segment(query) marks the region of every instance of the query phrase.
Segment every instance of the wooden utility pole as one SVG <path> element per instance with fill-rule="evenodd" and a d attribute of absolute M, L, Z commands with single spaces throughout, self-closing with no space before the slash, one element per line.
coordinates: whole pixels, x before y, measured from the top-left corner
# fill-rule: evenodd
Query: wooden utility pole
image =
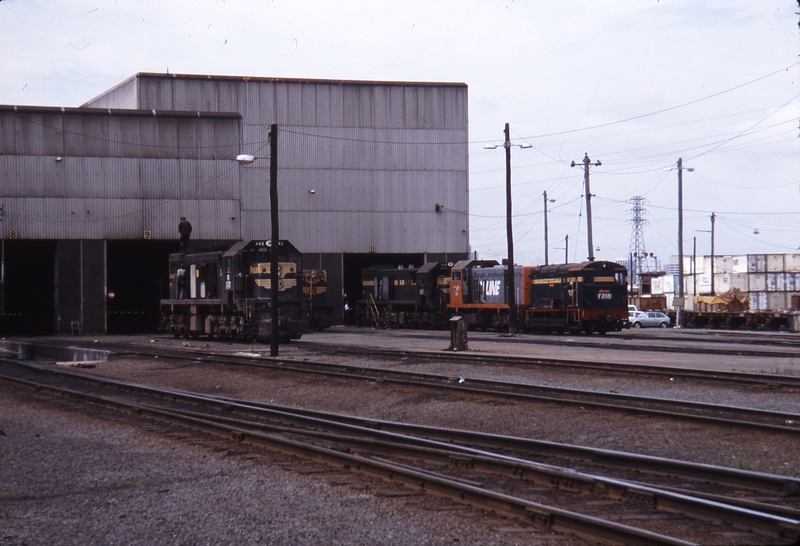
<path fill-rule="evenodd" d="M 505 139 L 504 143 L 506 158 L 506 192 L 507 212 L 506 216 L 507 224 L 507 246 L 508 252 L 507 277 L 507 281 L 506 285 L 507 289 L 506 299 L 508 303 L 508 329 L 510 334 L 515 334 L 517 327 L 515 293 L 514 263 L 512 217 L 511 155 L 510 126 L 506 122 L 504 131 Z"/>
<path fill-rule="evenodd" d="M 590 166 L 600 166 L 603 164 L 599 161 L 592 163 L 586 152 L 582 162 L 584 166 L 584 176 L 586 200 L 587 222 L 588 257 L 588 261 L 594 261 L 594 251 L 592 229 L 591 196 L 589 169 Z M 570 166 L 574 167 L 578 164 L 573 160 Z"/>
<path fill-rule="evenodd" d="M 270 128 L 269 138 L 270 146 L 270 190 L 271 242 L 270 264 L 271 294 L 271 304 L 270 356 L 277 357 L 279 353 L 279 274 L 278 267 L 280 238 L 279 237 L 278 204 L 277 176 L 278 164 L 278 143 L 277 139 L 278 131 L 278 125 L 273 123 Z"/>

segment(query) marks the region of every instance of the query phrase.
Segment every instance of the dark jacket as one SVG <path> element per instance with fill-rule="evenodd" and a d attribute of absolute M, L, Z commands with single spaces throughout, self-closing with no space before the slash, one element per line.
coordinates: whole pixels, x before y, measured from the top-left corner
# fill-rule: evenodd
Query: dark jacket
<path fill-rule="evenodd" d="M 184 220 L 179 222 L 178 230 L 182 238 L 188 238 L 192 231 L 192 226 L 188 220 Z"/>

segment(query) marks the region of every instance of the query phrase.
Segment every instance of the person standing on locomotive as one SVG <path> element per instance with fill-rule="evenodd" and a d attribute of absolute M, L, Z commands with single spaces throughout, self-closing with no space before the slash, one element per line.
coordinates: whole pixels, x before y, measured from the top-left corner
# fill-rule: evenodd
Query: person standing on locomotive
<path fill-rule="evenodd" d="M 190 222 L 185 218 L 187 217 L 182 216 L 178 225 L 178 229 L 180 236 L 180 253 L 185 255 L 188 245 L 188 244 L 192 230 L 192 226 Z"/>

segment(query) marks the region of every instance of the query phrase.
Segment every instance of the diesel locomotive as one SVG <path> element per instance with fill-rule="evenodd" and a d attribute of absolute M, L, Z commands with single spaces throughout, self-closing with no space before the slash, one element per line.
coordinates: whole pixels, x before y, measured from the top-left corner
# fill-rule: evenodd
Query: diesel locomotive
<path fill-rule="evenodd" d="M 561 333 L 566 331 L 604 334 L 610 331 L 618 331 L 628 327 L 627 290 L 627 269 L 618 263 L 603 261 L 593 261 L 580 263 L 540 266 L 532 269 L 527 279 L 530 297 L 524 311 L 524 325 L 529 330 L 543 332 L 552 331 Z"/>
<path fill-rule="evenodd" d="M 449 319 L 456 315 L 464 317 L 471 329 L 508 331 L 509 309 L 506 297 L 507 267 L 493 260 L 465 260 L 454 264 L 429 263 L 417 268 L 374 267 L 363 270 L 362 279 L 363 294 L 360 302 L 366 323 L 379 326 L 432 328 L 446 327 Z M 627 328 L 627 269 L 613 262 L 593 261 L 580 263 L 539 266 L 514 266 L 516 323 L 521 330 L 537 332 L 596 332 L 602 334 Z"/>
<path fill-rule="evenodd" d="M 271 240 L 238 241 L 227 250 L 187 254 L 177 253 L 169 256 L 169 297 L 161 300 L 161 329 L 176 336 L 196 337 L 202 335 L 231 339 L 238 338 L 269 342 L 271 333 L 271 269 L 270 264 Z M 331 309 L 327 302 L 327 277 L 324 270 L 302 271 L 302 254 L 289 241 L 281 240 L 279 244 L 278 284 L 279 288 L 279 315 L 278 332 L 282 341 L 297 339 L 310 329 L 321 329 L 331 325 Z"/>
<path fill-rule="evenodd" d="M 363 315 L 360 319 L 370 325 L 397 327 L 437 328 L 446 323 L 448 316 L 447 304 L 448 300 L 451 263 L 428 262 L 420 267 L 399 268 L 391 266 L 375 266 L 362 270 L 362 295 L 358 302 L 358 309 Z"/>

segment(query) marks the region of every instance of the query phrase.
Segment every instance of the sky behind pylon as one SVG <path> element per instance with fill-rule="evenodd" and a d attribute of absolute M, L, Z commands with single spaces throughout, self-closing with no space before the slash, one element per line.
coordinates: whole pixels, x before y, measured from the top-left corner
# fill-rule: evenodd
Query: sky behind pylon
<path fill-rule="evenodd" d="M 516 263 L 544 263 L 543 191 L 553 200 L 548 212 L 550 262 L 563 260 L 568 239 L 570 261 L 582 261 L 588 254 L 582 167 L 570 167 L 587 155 L 603 165 L 591 168 L 594 255 L 600 259 L 626 259 L 632 233 L 632 196 L 645 198 L 645 246 L 665 265 L 677 252 L 677 158 L 695 172 L 683 171 L 686 252 L 697 238 L 698 255 L 710 253 L 710 215 L 715 212 L 715 252 L 721 254 L 800 252 L 800 41 L 796 0 L 623 0 L 615 2 L 564 1 L 428 0 L 383 1 L 377 0 L 172 0 L 168 2 L 149 0 L 0 0 L 0 46 L 3 52 L 0 104 L 77 106 L 140 71 L 304 78 L 465 82 L 469 87 L 471 245 L 481 258 L 502 258 L 506 251 L 505 204 L 505 162 L 502 148 L 487 150 L 484 145 L 502 143 L 504 123 L 510 123 L 513 143 L 533 146 L 511 149 Z"/>

